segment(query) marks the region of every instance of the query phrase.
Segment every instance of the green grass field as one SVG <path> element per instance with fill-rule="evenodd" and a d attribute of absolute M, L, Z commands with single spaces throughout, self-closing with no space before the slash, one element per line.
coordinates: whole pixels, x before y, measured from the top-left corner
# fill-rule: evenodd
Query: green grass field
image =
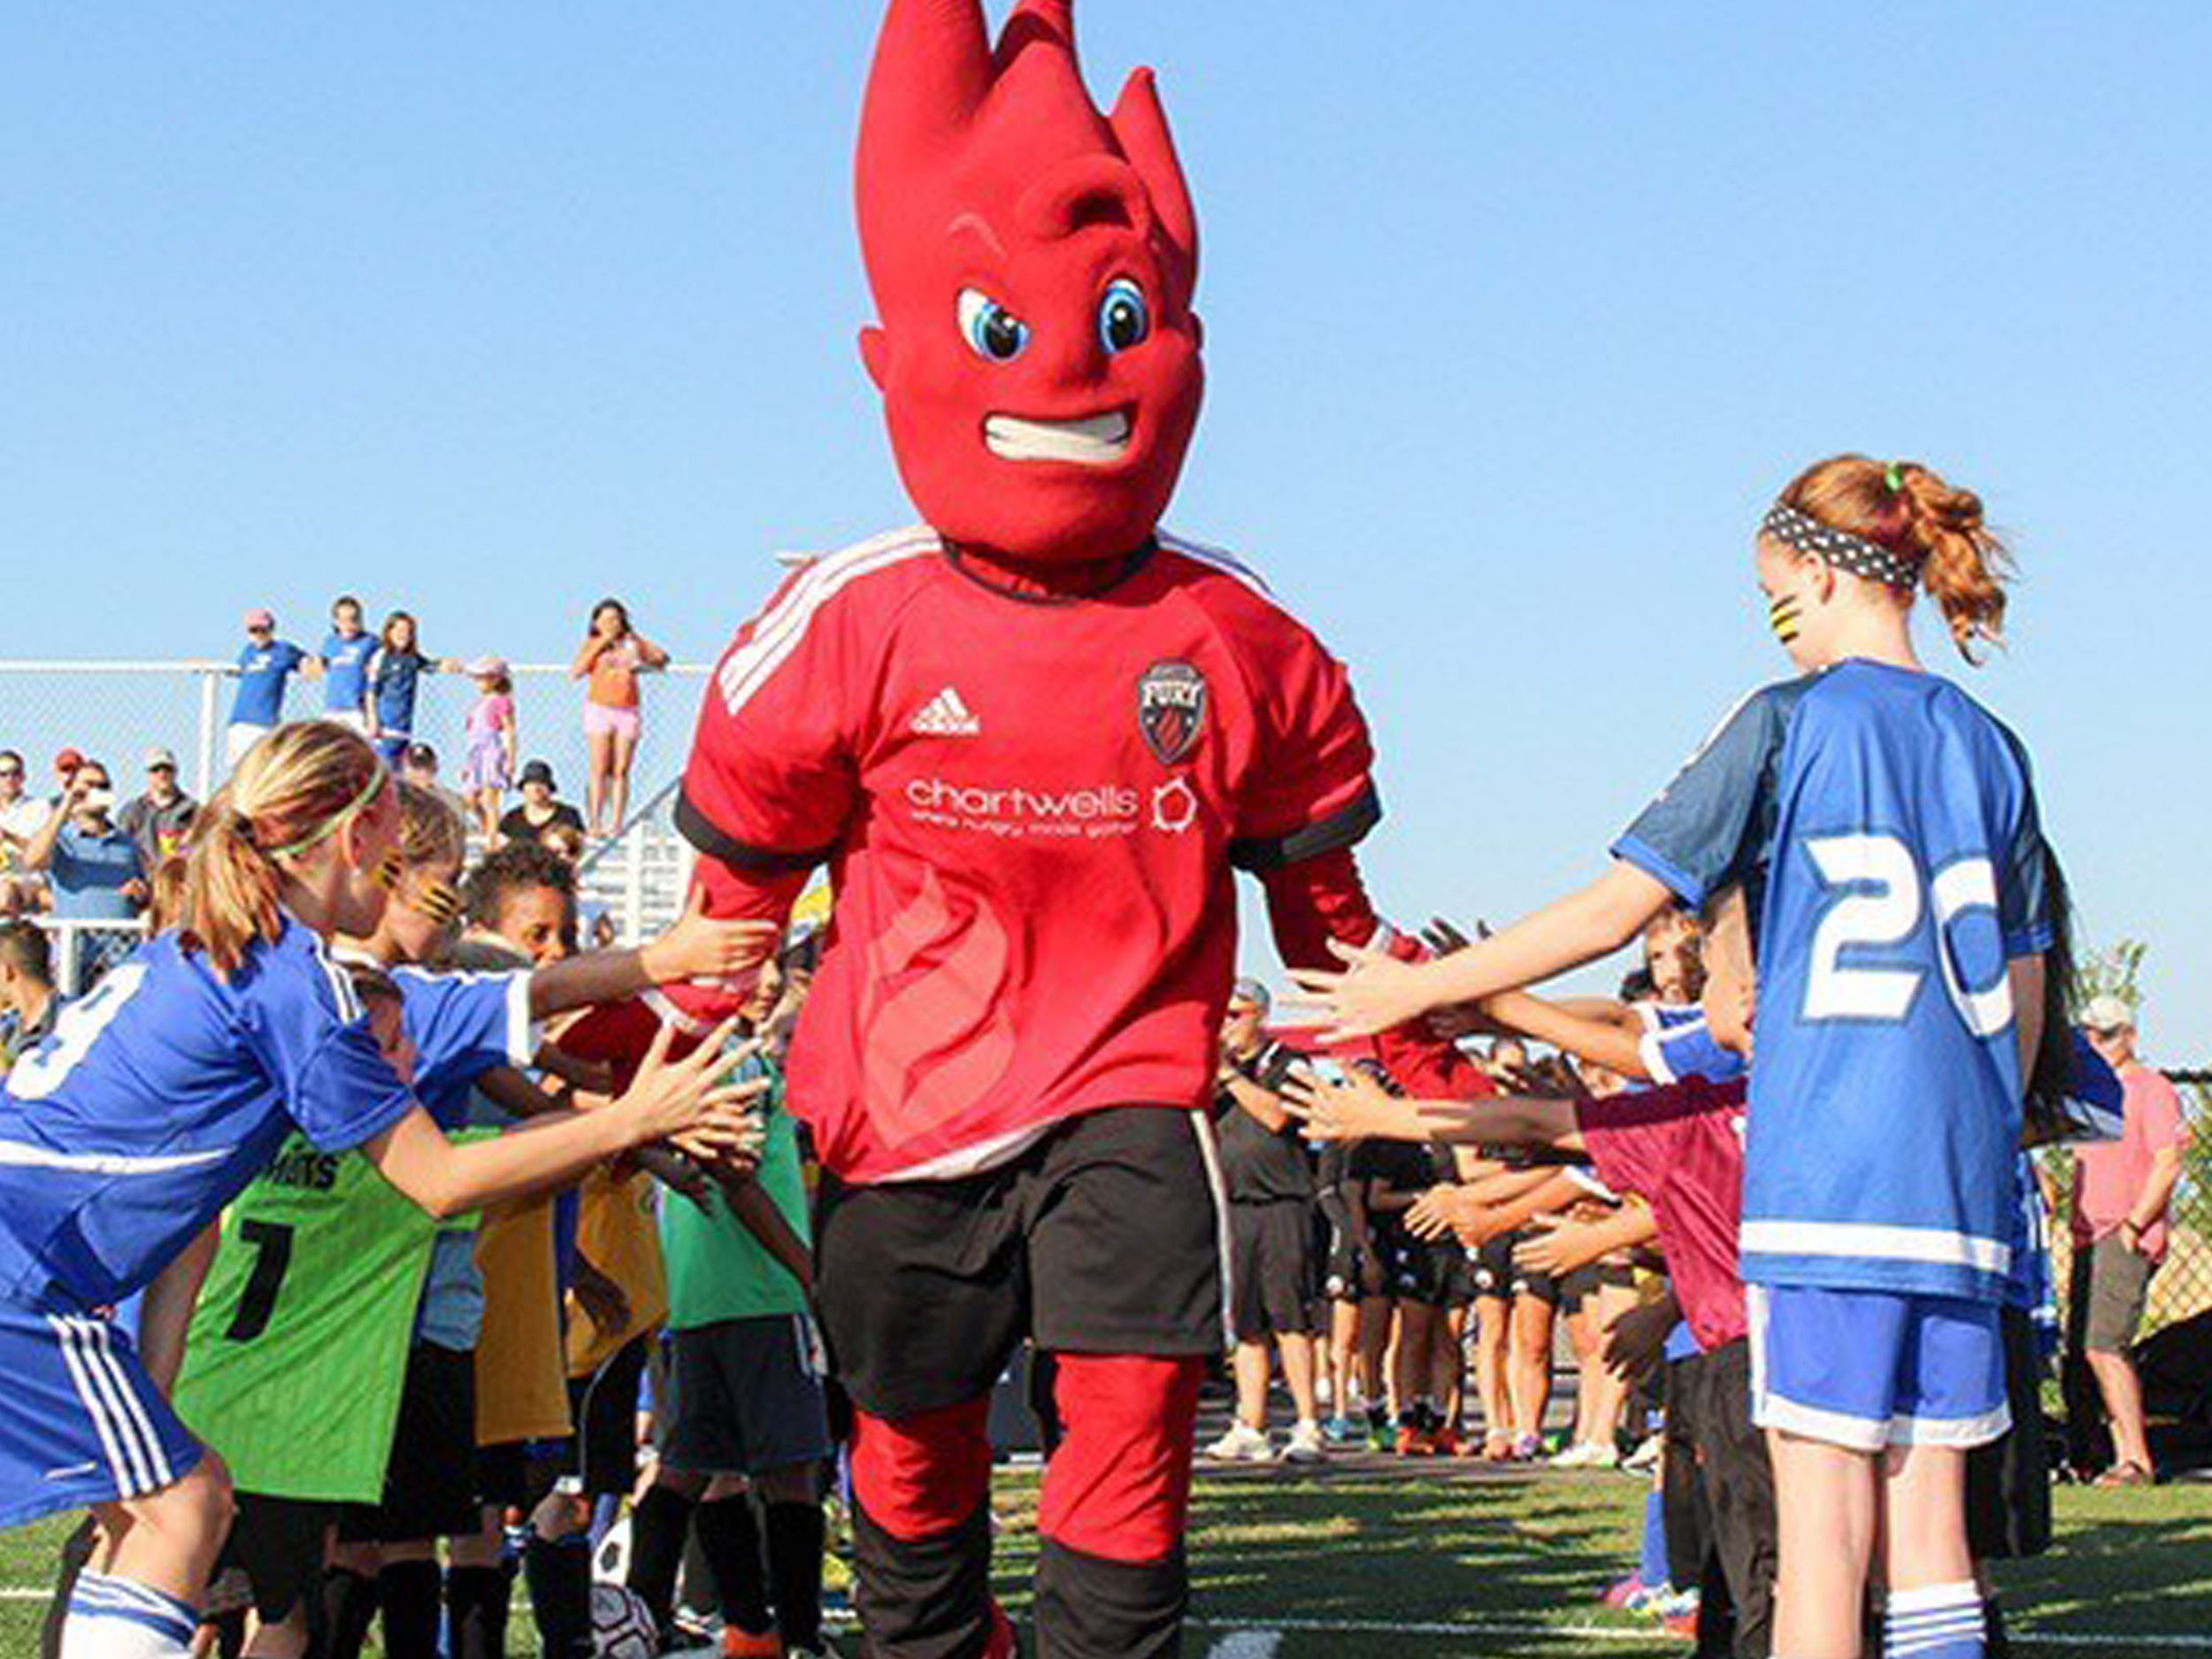
<path fill-rule="evenodd" d="M 1406 1465 L 1363 1458 L 1309 1479 L 1278 1468 L 1201 1472 L 1194 1544 L 1194 1624 L 1187 1652 L 1225 1659 L 1381 1659 L 1408 1653 L 1491 1655 L 1663 1653 L 1674 1647 L 1647 1624 L 1596 1608 L 1594 1596 L 1623 1569 L 1640 1501 L 1638 1485 L 1618 1475 L 1492 1474 L 1463 1466 Z M 2148 1491 L 2060 1491 L 2061 1540 L 2054 1555 L 2004 1574 L 2016 1636 L 2030 1652 L 2116 1655 L 2212 1654 L 2212 1486 L 2171 1486 Z M 60 1526 L 47 1525 L 0 1537 L 0 1655 L 31 1655 Z M 1004 1476 L 999 1497 L 1001 1592 L 1018 1613 L 1025 1607 L 1034 1475 Z M 512 1653 L 526 1653 L 527 1617 L 519 1617 Z"/>

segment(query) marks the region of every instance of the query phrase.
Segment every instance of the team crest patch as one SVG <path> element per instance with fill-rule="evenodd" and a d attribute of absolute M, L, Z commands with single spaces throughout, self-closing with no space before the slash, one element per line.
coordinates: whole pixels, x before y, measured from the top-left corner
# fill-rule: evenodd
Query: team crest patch
<path fill-rule="evenodd" d="M 1139 680 L 1138 715 L 1141 731 L 1150 750 L 1162 764 L 1173 765 L 1187 758 L 1196 747 L 1202 733 L 1209 695 L 1205 677 L 1190 664 L 1171 661 L 1153 664 Z"/>

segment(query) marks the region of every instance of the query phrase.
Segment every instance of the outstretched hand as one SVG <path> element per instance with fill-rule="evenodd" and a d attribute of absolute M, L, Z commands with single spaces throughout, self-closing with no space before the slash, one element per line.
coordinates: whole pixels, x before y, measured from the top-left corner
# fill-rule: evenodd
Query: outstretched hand
<path fill-rule="evenodd" d="M 631 1085 L 613 1108 L 629 1113 L 634 1145 L 667 1140 L 690 1158 L 710 1164 L 730 1158 L 757 1158 L 765 1132 L 755 1103 L 769 1088 L 769 1079 L 761 1077 L 734 1082 L 728 1080 L 737 1067 L 758 1052 L 757 1042 L 734 1043 L 739 1022 L 729 1020 L 680 1061 L 669 1058 L 675 1031 L 672 1025 L 662 1023 Z"/>
<path fill-rule="evenodd" d="M 1286 1006 L 1318 1016 L 1323 1026 L 1318 1037 L 1325 1044 L 1380 1034 L 1424 1012 L 1428 1008 L 1421 991 L 1422 979 L 1418 969 L 1372 947 L 1354 947 L 1332 940 L 1330 949 L 1346 966 L 1342 972 L 1293 968 L 1288 974 L 1297 989 Z"/>
<path fill-rule="evenodd" d="M 1309 1138 L 1331 1142 L 1373 1138 L 1420 1140 L 1427 1138 L 1409 1104 L 1391 1095 L 1373 1077 L 1360 1070 L 1344 1071 L 1334 1080 L 1324 1078 L 1307 1063 L 1294 1064 L 1277 1092 L 1285 1110 L 1300 1122 Z"/>
<path fill-rule="evenodd" d="M 667 984 L 695 979 L 725 980 L 758 968 L 777 948 L 782 931 L 778 922 L 762 918 L 715 919 L 706 913 L 704 888 L 694 886 L 683 914 L 672 926 L 646 948 L 646 967 L 656 983 Z"/>

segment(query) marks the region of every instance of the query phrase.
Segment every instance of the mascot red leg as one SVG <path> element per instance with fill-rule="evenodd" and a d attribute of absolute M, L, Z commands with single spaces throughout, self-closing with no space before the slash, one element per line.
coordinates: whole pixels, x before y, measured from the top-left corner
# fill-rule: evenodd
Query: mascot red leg
<path fill-rule="evenodd" d="M 718 915 L 781 915 L 808 870 L 827 863 L 838 892 L 834 925 L 787 1065 L 790 1107 L 810 1123 L 825 1172 L 817 1212 L 818 1302 L 832 1362 L 859 1416 L 854 1448 L 860 1609 L 879 1659 L 968 1659 L 1012 1651 L 1012 1631 L 989 1598 L 987 1397 L 1021 1341 L 1051 1356 L 1061 1435 L 1043 1482 L 1035 1640 L 1049 1659 L 1125 1659 L 1178 1651 L 1187 1586 L 1183 1543 L 1198 1375 L 1224 1348 L 1218 1196 L 1204 1114 L 1236 954 L 1233 870 L 1265 881 L 1279 949 L 1295 964 L 1325 964 L 1328 942 L 1384 939 L 1349 850 L 1379 820 L 1368 736 L 1342 668 L 1235 557 L 1161 529 L 1202 403 L 1196 216 L 1150 74 L 1137 73 L 1110 117 L 1094 107 L 1078 67 L 1069 0 L 1023 0 L 995 43 L 977 0 L 891 0 L 867 96 L 858 159 L 860 230 L 880 321 L 861 337 L 902 479 L 926 522 L 806 564 L 736 637 L 709 687 L 678 813 Z M 1385 1041 L 1388 1061 L 1425 1092 L 1465 1084 L 1449 1052 L 1405 1032 Z M 683 987 L 669 1002 L 702 1016 L 727 987 Z"/>

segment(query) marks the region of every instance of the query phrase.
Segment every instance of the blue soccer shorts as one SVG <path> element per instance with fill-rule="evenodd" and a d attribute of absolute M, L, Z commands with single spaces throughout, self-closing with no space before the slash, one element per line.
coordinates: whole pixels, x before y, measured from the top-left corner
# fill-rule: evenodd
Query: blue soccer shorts
<path fill-rule="evenodd" d="M 0 1530 L 51 1513 L 145 1496 L 173 1484 L 197 1465 L 204 1452 L 144 1371 L 127 1332 L 110 1320 L 0 1302 Z"/>
<path fill-rule="evenodd" d="M 1865 1453 L 1910 1445 L 1967 1448 L 1995 1441 L 2009 1428 L 2001 1311 L 1998 1304 L 1906 1294 L 1811 1287 L 1747 1286 L 1754 1418 L 1760 1426 Z"/>

